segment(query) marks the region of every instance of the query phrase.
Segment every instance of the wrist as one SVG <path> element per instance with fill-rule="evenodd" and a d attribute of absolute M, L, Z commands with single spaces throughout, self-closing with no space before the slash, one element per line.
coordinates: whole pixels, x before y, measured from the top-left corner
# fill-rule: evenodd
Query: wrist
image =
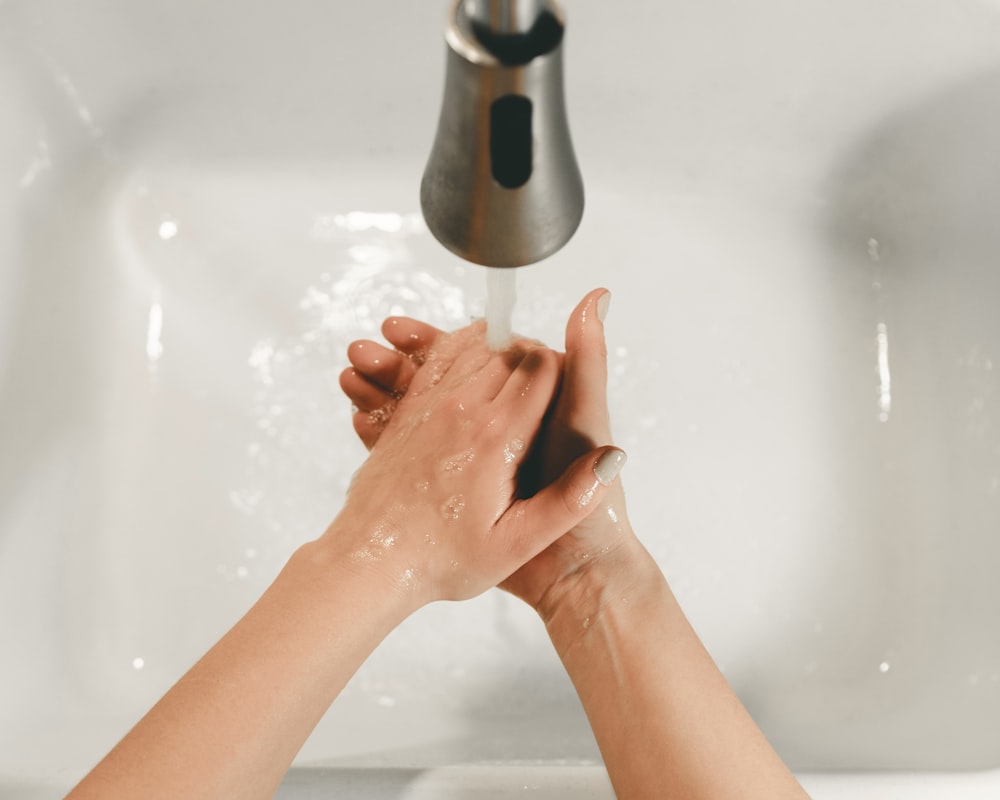
<path fill-rule="evenodd" d="M 548 590 L 537 608 L 557 652 L 563 657 L 584 639 L 600 628 L 606 618 L 627 609 L 634 611 L 649 604 L 660 602 L 664 592 L 669 593 L 669 588 L 657 564 L 633 533 L 613 550 L 561 579 Z"/>
<path fill-rule="evenodd" d="M 322 595 L 328 593 L 333 598 L 342 597 L 345 589 L 349 589 L 358 602 L 385 618 L 385 624 L 391 629 L 427 602 L 421 597 L 415 569 L 402 566 L 391 544 L 384 543 L 392 538 L 383 531 L 384 538 L 380 539 L 335 519 L 322 536 L 301 546 L 294 554 L 291 561 L 300 573 L 299 578 Z"/>

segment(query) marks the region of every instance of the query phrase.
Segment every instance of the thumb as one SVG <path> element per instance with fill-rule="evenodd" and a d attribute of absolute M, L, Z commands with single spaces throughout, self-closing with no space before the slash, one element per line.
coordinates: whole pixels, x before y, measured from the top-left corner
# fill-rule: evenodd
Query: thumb
<path fill-rule="evenodd" d="M 585 434 L 593 443 L 611 442 L 610 424 L 606 399 L 607 377 L 607 348 L 603 321 L 608 309 L 611 294 L 605 289 L 596 289 L 586 295 L 571 314 L 566 329 L 566 354 L 562 393 L 572 405 L 570 419 L 574 428 Z"/>
<path fill-rule="evenodd" d="M 602 501 L 627 460 L 626 453 L 618 447 L 604 446 L 595 449 L 573 461 L 560 477 L 529 499 L 517 502 L 505 515 L 517 521 L 511 535 L 510 546 L 513 554 L 522 565 L 587 517 Z"/>

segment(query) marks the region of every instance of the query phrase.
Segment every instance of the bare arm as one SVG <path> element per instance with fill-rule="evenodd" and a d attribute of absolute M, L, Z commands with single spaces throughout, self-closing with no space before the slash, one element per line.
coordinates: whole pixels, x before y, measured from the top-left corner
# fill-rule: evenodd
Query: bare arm
<path fill-rule="evenodd" d="M 739 701 L 688 622 L 657 565 L 633 536 L 604 558 L 550 590 L 539 612 L 585 707 L 618 798 L 625 800 L 668 797 L 672 800 L 735 798 L 778 800 L 807 797 Z"/>
<path fill-rule="evenodd" d="M 723 677 L 683 613 L 657 564 L 637 539 L 629 522 L 622 483 L 616 482 L 595 511 L 508 580 L 510 587 L 538 610 L 584 705 L 618 797 L 625 800 L 668 797 L 672 800 L 739 798 L 746 800 L 779 800 L 807 797 Z M 560 396 L 547 431 L 548 477 L 588 447 L 612 442 L 605 392 L 607 377 L 603 319 L 607 311 L 607 295 L 598 290 L 583 298 L 567 324 L 564 378 Z"/>
<path fill-rule="evenodd" d="M 737 798 L 748 800 L 778 800 L 807 797 L 727 683 L 685 617 L 657 564 L 637 539 L 629 521 L 622 484 L 617 481 L 594 512 L 511 577 L 506 584 L 538 610 L 585 707 L 615 789 L 621 800 L 642 800 L 668 797 L 674 800 Z M 589 446 L 612 442 L 605 392 L 607 377 L 603 323 L 608 296 L 599 290 L 588 295 L 571 315 L 566 331 L 566 356 L 562 389 L 546 433 L 549 477 Z"/>
<path fill-rule="evenodd" d="M 492 353 L 485 345 L 481 328 L 472 327 L 442 342 L 422 369 L 414 371 L 412 388 L 353 482 L 344 507 L 324 535 L 299 549 L 256 605 L 163 698 L 70 795 L 71 800 L 271 798 L 299 748 L 355 670 L 390 631 L 416 609 L 434 600 L 470 598 L 493 586 L 549 544 L 554 536 L 589 513 L 588 503 L 607 492 L 599 466 L 619 451 L 599 448 L 583 456 L 555 482 L 525 501 L 517 498 L 517 475 L 552 399 L 559 376 L 559 357 L 540 346 L 513 353 Z"/>
<path fill-rule="evenodd" d="M 288 766 L 314 726 L 363 660 L 409 612 L 409 599 L 387 589 L 384 580 L 376 572 L 348 568 L 347 553 L 338 553 L 332 538 L 305 546 L 296 552 L 271 586 L 243 619 L 172 688 L 129 734 L 71 794 L 69 798 L 244 798 L 273 796 Z"/>

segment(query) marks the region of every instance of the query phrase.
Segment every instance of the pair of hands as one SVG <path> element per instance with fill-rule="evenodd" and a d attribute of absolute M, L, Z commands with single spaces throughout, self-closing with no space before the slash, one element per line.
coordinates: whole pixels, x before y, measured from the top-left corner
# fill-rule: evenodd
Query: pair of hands
<path fill-rule="evenodd" d="M 498 584 L 540 610 L 551 588 L 614 548 L 629 531 L 620 484 L 613 480 L 624 461 L 624 452 L 612 447 L 606 400 L 606 354 L 603 321 L 610 295 L 601 288 L 586 295 L 569 317 L 564 355 L 522 338 L 501 353 L 488 349 L 482 322 L 449 334 L 410 318 L 390 317 L 381 329 L 394 350 L 370 341 L 353 342 L 347 353 L 352 366 L 341 374 L 341 387 L 356 406 L 354 429 L 372 453 L 354 478 L 344 507 L 328 534 L 352 537 L 351 559 L 377 569 L 397 587 L 413 592 L 420 602 L 472 597 Z"/>
<path fill-rule="evenodd" d="M 564 355 L 523 339 L 502 353 L 488 350 L 481 323 L 449 335 L 414 320 L 392 317 L 382 328 L 394 350 L 369 341 L 353 343 L 341 385 L 358 407 L 354 426 L 372 452 L 356 476 L 342 511 L 321 539 L 300 547 L 258 602 L 164 697 L 71 793 L 72 798 L 270 797 L 321 715 L 376 646 L 405 616 L 431 600 L 471 598 L 498 583 L 536 608 L 582 700 L 618 797 L 806 797 L 747 713 L 689 625 L 655 563 L 628 526 L 620 484 L 614 480 L 625 454 L 611 446 L 605 394 L 606 364 L 602 319 L 608 294 L 600 289 L 587 295 L 569 318 Z M 375 579 L 388 578 L 389 592 Z"/>

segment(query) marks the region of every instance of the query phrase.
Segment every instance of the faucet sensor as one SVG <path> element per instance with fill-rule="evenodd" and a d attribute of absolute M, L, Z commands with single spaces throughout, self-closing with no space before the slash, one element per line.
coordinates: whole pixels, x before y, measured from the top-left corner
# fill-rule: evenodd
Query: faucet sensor
<path fill-rule="evenodd" d="M 572 146 L 565 108 L 562 53 L 565 19 L 554 0 L 456 0 L 446 29 L 447 55 L 445 90 L 437 133 L 421 184 L 421 206 L 429 229 L 444 246 L 469 261 L 492 267 L 515 267 L 534 263 L 556 252 L 572 237 L 582 217 L 584 202 L 583 183 Z"/>

